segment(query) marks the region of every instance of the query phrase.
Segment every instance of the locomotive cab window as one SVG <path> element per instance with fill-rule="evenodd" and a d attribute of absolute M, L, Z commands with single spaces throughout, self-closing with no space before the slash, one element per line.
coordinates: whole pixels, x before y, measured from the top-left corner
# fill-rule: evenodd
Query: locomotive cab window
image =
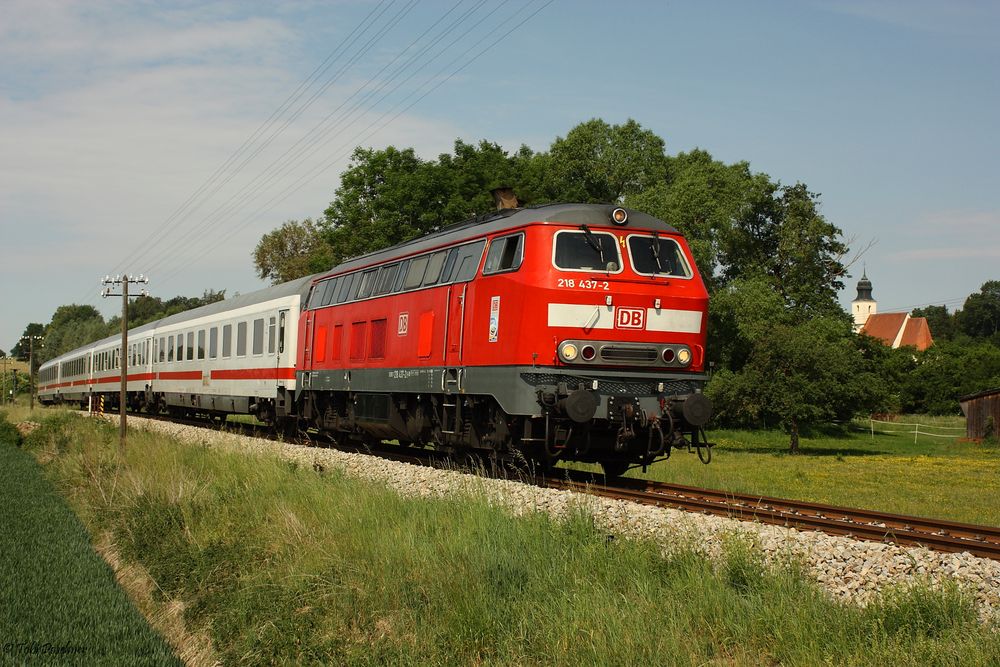
<path fill-rule="evenodd" d="M 691 271 L 678 244 L 674 239 L 667 237 L 661 237 L 633 235 L 628 238 L 629 254 L 633 269 L 637 274 L 654 276 L 659 275 L 674 277 L 691 278 Z"/>
<path fill-rule="evenodd" d="M 617 238 L 613 234 L 592 231 L 585 227 L 579 231 L 562 230 L 556 233 L 554 243 L 553 262 L 557 269 L 576 271 L 598 271 L 610 273 L 621 273 L 621 260 L 618 250 Z"/>
<path fill-rule="evenodd" d="M 520 266 L 523 259 L 523 245 L 524 233 L 493 239 L 490 244 L 489 250 L 483 270 L 484 275 L 517 270 Z"/>

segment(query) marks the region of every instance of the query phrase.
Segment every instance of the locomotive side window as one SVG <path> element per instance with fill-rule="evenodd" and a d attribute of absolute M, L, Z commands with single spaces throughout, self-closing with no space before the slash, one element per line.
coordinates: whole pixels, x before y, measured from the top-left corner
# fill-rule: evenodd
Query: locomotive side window
<path fill-rule="evenodd" d="M 375 283 L 377 271 L 375 268 L 362 273 L 358 291 L 354 298 L 363 299 L 371 296 Z"/>
<path fill-rule="evenodd" d="M 350 359 L 353 361 L 364 360 L 365 353 L 367 322 L 352 322 L 350 346 Z"/>
<path fill-rule="evenodd" d="M 334 278 L 321 284 L 322 292 L 321 298 L 317 298 L 314 307 L 318 307 L 330 305 L 334 300 L 337 289 L 338 279 Z"/>
<path fill-rule="evenodd" d="M 231 357 L 232 347 L 232 324 L 228 324 L 223 326 L 222 347 L 222 357 L 227 358 Z"/>
<path fill-rule="evenodd" d="M 643 275 L 662 275 L 685 278 L 691 278 L 691 272 L 677 243 L 673 238 L 632 235 L 628 239 L 628 245 L 630 258 L 634 272 Z"/>
<path fill-rule="evenodd" d="M 385 358 L 386 347 L 387 319 L 371 320 L 371 328 L 369 344 L 369 358 L 376 359 L 381 359 Z"/>
<path fill-rule="evenodd" d="M 382 267 L 378 275 L 374 292 L 375 296 L 387 294 L 392 291 L 399 269 L 400 264 L 392 264 L 387 266 Z"/>
<path fill-rule="evenodd" d="M 459 248 L 454 248 L 449 251 L 445 261 L 441 276 L 441 283 L 444 284 L 450 282 L 453 274 L 457 258 L 460 252 Z"/>
<path fill-rule="evenodd" d="M 218 327 L 211 327 L 209 334 L 209 358 L 213 359 L 217 358 L 218 346 Z"/>
<path fill-rule="evenodd" d="M 409 259 L 402 262 L 396 279 L 392 289 L 393 292 L 397 292 L 403 289 L 404 280 L 408 272 L 408 268 L 410 263 Z"/>
<path fill-rule="evenodd" d="M 236 346 L 236 357 L 242 357 L 246 356 L 247 346 L 247 333 L 248 327 L 246 321 L 237 323 Z"/>
<path fill-rule="evenodd" d="M 616 237 L 610 233 L 594 232 L 587 229 L 579 231 L 558 231 L 555 236 L 553 261 L 556 268 L 567 270 L 586 270 L 614 273 L 621 272 L 621 261 Z"/>
<path fill-rule="evenodd" d="M 429 258 L 422 283 L 423 286 L 430 286 L 438 283 L 441 273 L 448 251 L 445 250 L 434 253 Z"/>
<path fill-rule="evenodd" d="M 331 353 L 331 360 L 338 361 L 341 359 L 341 353 L 343 337 L 343 324 L 335 324 L 333 331 Z"/>
<path fill-rule="evenodd" d="M 517 270 L 520 266 L 523 259 L 523 245 L 524 233 L 492 239 L 483 270 L 484 275 Z"/>
<path fill-rule="evenodd" d="M 347 301 L 352 287 L 355 280 L 356 274 L 352 274 L 347 276 L 343 277 L 337 298 L 337 303 L 343 303 Z"/>
<path fill-rule="evenodd" d="M 472 280 L 479 268 L 479 265 L 486 242 L 484 239 L 475 243 L 468 244 L 459 248 L 459 254 L 456 260 L 456 268 L 451 282 L 466 282 Z"/>
<path fill-rule="evenodd" d="M 264 318 L 258 318 L 253 321 L 252 340 L 252 355 L 262 355 L 264 347 Z"/>
<path fill-rule="evenodd" d="M 420 286 L 423 281 L 425 271 L 430 257 L 426 255 L 412 259 L 408 268 L 403 284 L 403 289 L 409 290 Z"/>

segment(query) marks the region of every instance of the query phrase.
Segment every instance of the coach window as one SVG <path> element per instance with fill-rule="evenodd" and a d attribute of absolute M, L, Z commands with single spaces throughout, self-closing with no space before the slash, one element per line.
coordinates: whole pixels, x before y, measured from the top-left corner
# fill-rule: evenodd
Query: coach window
<path fill-rule="evenodd" d="M 159 362 L 162 363 L 166 360 L 166 350 L 165 337 L 161 337 L 159 340 Z"/>
<path fill-rule="evenodd" d="M 442 269 L 449 250 L 445 250 L 434 253 L 430 256 L 422 285 L 429 286 L 437 284 L 440 279 Z"/>
<path fill-rule="evenodd" d="M 562 230 L 555 234 L 553 262 L 557 269 L 576 271 L 598 271 L 610 273 L 620 273 L 622 269 L 618 248 L 617 238 L 612 234 L 600 232 L 592 232 L 585 225 L 581 231 Z"/>
<path fill-rule="evenodd" d="M 252 354 L 256 356 L 262 355 L 264 347 L 264 318 L 258 318 L 253 321 L 252 340 Z"/>
<path fill-rule="evenodd" d="M 206 333 L 203 329 L 198 331 L 197 346 L 197 358 L 200 360 L 205 358 L 206 351 L 205 349 L 206 337 Z"/>
<path fill-rule="evenodd" d="M 286 312 L 280 312 L 279 315 L 278 347 L 278 354 L 284 353 L 285 349 L 285 336 Z"/>
<path fill-rule="evenodd" d="M 183 334 L 177 334 L 176 339 L 177 348 L 176 359 L 178 361 L 184 361 L 184 345 Z"/>
<path fill-rule="evenodd" d="M 356 276 L 358 274 L 350 274 L 342 278 L 338 292 L 337 303 L 343 303 L 347 301 Z"/>
<path fill-rule="evenodd" d="M 247 346 L 247 331 L 248 327 L 246 321 L 237 323 L 236 346 L 237 346 L 236 353 L 237 358 L 246 356 Z"/>
<path fill-rule="evenodd" d="M 403 285 L 403 289 L 409 290 L 419 287 L 423 281 L 424 275 L 429 259 L 428 254 L 411 260 Z"/>
<path fill-rule="evenodd" d="M 523 258 L 523 242 L 524 234 L 520 233 L 505 237 L 492 239 L 483 270 L 484 275 L 517 270 L 520 266 Z"/>
<path fill-rule="evenodd" d="M 194 332 L 187 332 L 187 345 L 186 360 L 193 360 L 195 357 Z"/>
<path fill-rule="evenodd" d="M 458 248 L 459 252 L 456 262 L 456 267 L 449 282 L 466 282 L 472 280 L 479 268 L 479 265 L 485 245 L 485 239 L 477 242 L 465 245 Z"/>
<path fill-rule="evenodd" d="M 268 323 L 268 354 L 274 354 L 275 349 L 276 322 L 275 317 L 271 316 Z"/>
<path fill-rule="evenodd" d="M 372 293 L 374 288 L 377 271 L 376 269 L 371 269 L 363 273 L 361 278 L 360 285 L 357 296 L 358 299 L 368 298 Z"/>
<path fill-rule="evenodd" d="M 167 361 L 171 363 L 174 359 L 174 339 L 171 335 L 168 339 L 168 344 Z"/>
<path fill-rule="evenodd" d="M 227 358 L 231 357 L 232 347 L 232 324 L 228 324 L 223 326 L 222 335 L 222 357 Z"/>
<path fill-rule="evenodd" d="M 218 351 L 218 327 L 212 327 L 209 332 L 209 359 L 216 359 Z"/>
<path fill-rule="evenodd" d="M 376 284 L 374 295 L 379 296 L 389 293 L 392 289 L 396 279 L 397 274 L 399 270 L 399 263 L 381 267 Z"/>

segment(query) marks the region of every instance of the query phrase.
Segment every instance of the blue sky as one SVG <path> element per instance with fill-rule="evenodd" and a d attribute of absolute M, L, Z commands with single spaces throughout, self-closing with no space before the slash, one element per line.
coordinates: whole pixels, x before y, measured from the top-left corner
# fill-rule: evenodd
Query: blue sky
<path fill-rule="evenodd" d="M 1000 279 L 1000 131 L 1000 5 L 993 3 L 900 1 L 834 2 L 586 2 L 527 0 L 364 1 L 245 3 L 5 0 L 0 31 L 0 270 L 0 349 L 9 350 L 29 321 L 46 322 L 61 303 L 91 303 L 110 315 L 121 305 L 98 298 L 100 276 L 122 270 L 148 273 L 155 296 L 197 295 L 207 288 L 246 293 L 264 285 L 253 273 L 251 252 L 259 237 L 285 220 L 319 216 L 329 203 L 353 145 L 411 146 L 428 159 L 449 150 L 455 138 L 488 139 L 513 149 L 523 143 L 541 151 L 578 123 L 597 116 L 615 124 L 631 117 L 664 138 L 671 154 L 700 147 L 727 162 L 741 160 L 785 183 L 801 181 L 822 195 L 823 212 L 857 248 L 875 244 L 855 266 L 842 299 L 847 305 L 864 262 L 882 312 L 938 302 L 953 308 L 988 279 Z M 194 199 L 197 208 L 176 212 L 368 15 L 381 17 L 327 72 L 341 75 L 225 184 Z M 266 168 L 329 115 L 329 135 L 278 173 Z M 397 89 L 392 69 L 426 45 L 428 64 Z M 349 60 L 393 16 L 398 21 L 353 62 Z M 347 116 L 355 93 L 386 85 Z M 455 31 L 437 35 L 462 12 L 471 12 Z M 395 60 L 428 27 L 432 31 Z"/>

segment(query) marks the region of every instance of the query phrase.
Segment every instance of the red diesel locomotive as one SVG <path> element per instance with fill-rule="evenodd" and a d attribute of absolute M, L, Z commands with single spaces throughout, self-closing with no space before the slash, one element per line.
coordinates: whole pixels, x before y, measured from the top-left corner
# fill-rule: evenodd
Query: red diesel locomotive
<path fill-rule="evenodd" d="M 506 209 L 488 217 L 460 223 L 391 248 L 356 258 L 314 278 L 303 303 L 299 325 L 296 417 L 319 429 L 347 436 L 433 445 L 444 450 L 486 450 L 509 456 L 516 451 L 536 461 L 576 460 L 601 463 L 609 474 L 619 474 L 632 464 L 646 465 L 677 447 L 695 447 L 706 462 L 710 451 L 702 428 L 711 415 L 711 403 L 703 395 L 708 295 L 685 240 L 674 228 L 641 212 L 605 205 L 556 204 L 531 208 Z"/>

